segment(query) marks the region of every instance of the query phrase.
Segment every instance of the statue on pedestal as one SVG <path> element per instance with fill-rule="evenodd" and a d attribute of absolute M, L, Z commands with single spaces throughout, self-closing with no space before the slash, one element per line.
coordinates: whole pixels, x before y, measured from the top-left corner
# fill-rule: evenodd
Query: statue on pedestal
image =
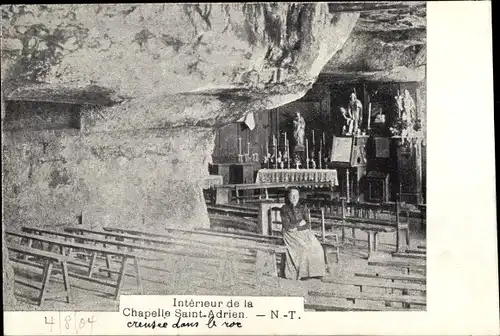
<path fill-rule="evenodd" d="M 293 122 L 294 126 L 294 130 L 293 134 L 296 142 L 296 147 L 303 148 L 304 146 L 304 142 L 305 130 L 306 124 L 304 119 L 301 115 L 299 111 L 296 111 L 296 116 Z"/>
<path fill-rule="evenodd" d="M 351 135 L 353 131 L 353 125 L 354 121 L 351 115 L 349 115 L 347 110 L 343 107 L 342 108 L 341 106 L 340 111 L 345 121 L 345 125 L 343 126 L 342 133 L 344 135 Z"/>
<path fill-rule="evenodd" d="M 353 133 L 355 134 L 359 134 L 360 132 L 359 127 L 361 126 L 363 114 L 362 113 L 363 107 L 361 101 L 356 97 L 356 93 L 352 93 L 350 97 L 350 99 L 347 110 L 348 114 L 353 120 Z"/>

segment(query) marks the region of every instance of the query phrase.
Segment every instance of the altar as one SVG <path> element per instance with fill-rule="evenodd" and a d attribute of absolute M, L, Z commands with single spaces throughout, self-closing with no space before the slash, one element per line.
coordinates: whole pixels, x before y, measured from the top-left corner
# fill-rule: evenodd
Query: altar
<path fill-rule="evenodd" d="M 265 183 L 301 182 L 331 182 L 334 187 L 339 185 L 337 174 L 337 170 L 333 169 L 261 169 L 257 172 L 256 183 L 260 184 Z"/>

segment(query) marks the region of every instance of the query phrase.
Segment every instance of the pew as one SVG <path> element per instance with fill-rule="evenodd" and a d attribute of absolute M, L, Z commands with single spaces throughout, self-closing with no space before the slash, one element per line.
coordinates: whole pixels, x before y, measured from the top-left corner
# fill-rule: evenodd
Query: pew
<path fill-rule="evenodd" d="M 107 245 L 111 245 L 130 250 L 130 251 L 137 250 L 174 254 L 175 251 L 164 247 L 166 245 L 171 245 L 191 246 L 195 243 L 200 244 L 204 244 L 206 249 L 215 250 L 229 253 L 233 256 L 235 254 L 247 255 L 239 249 L 228 247 L 215 246 L 199 240 L 188 240 L 185 242 L 179 241 L 172 236 L 169 241 L 166 238 L 162 239 L 142 237 L 138 237 L 133 235 L 122 234 L 118 234 L 110 232 L 94 230 L 76 227 L 66 227 L 64 232 L 31 227 L 23 227 L 22 230 L 28 232 L 60 236 L 64 238 L 68 238 L 102 244 L 106 247 Z M 99 238 L 83 235 L 85 233 L 101 236 L 105 238 Z M 207 253 L 200 253 L 192 255 L 196 257 L 205 257 Z M 137 244 L 136 241 L 141 241 L 148 244 Z M 126 242 L 125 239 L 133 241 L 131 242 Z M 116 240 L 111 240 L 107 238 L 113 238 Z"/>
<path fill-rule="evenodd" d="M 253 211 L 253 209 L 239 209 L 223 206 L 217 205 L 219 206 L 207 206 L 207 209 L 209 213 L 217 213 L 226 215 L 230 215 L 242 217 L 249 217 L 253 218 L 253 217 L 257 218 L 258 214 L 258 211 Z"/>
<path fill-rule="evenodd" d="M 200 229 L 195 231 L 172 229 L 170 228 L 166 231 L 199 235 L 211 235 L 230 239 L 231 241 L 238 240 L 244 241 L 244 243 L 238 243 L 234 245 L 234 247 L 254 250 L 256 251 L 256 269 L 259 273 L 263 269 L 265 270 L 261 273 L 267 274 L 268 273 L 274 276 L 278 276 L 278 255 L 282 263 L 284 261 L 283 256 L 286 252 L 286 248 L 283 244 L 282 239 L 269 239 L 269 237 L 255 234 L 251 235 L 244 235 L 231 233 L 213 232 L 207 229 Z M 151 235 L 155 236 L 172 238 L 172 236 L 136 230 L 118 228 L 104 227 L 105 232 L 124 232 L 131 233 L 134 237 Z M 270 270 L 265 269 L 267 264 L 270 268 Z M 214 243 L 209 242 L 213 247 Z"/>
<path fill-rule="evenodd" d="M 387 260 L 385 261 L 369 261 L 368 264 L 370 266 L 378 266 L 387 267 L 400 268 L 404 270 L 407 274 L 410 274 L 410 269 L 426 271 L 426 267 L 425 263 L 411 263 L 406 261 L 392 260 Z"/>
<path fill-rule="evenodd" d="M 131 259 L 133 261 L 136 280 L 138 289 L 141 294 L 143 293 L 142 283 L 140 273 L 140 268 L 139 261 L 135 254 L 129 252 L 109 249 L 92 245 L 76 243 L 27 233 L 6 230 L 6 234 L 28 240 L 30 245 L 34 240 L 42 243 L 46 243 L 50 246 L 58 246 L 62 255 L 70 254 L 72 250 L 82 250 L 90 252 L 92 256 L 90 263 L 87 267 L 88 271 L 87 275 L 83 278 L 90 281 L 99 283 L 103 285 L 111 287 L 115 289 L 114 298 L 117 301 L 122 290 L 124 277 L 128 260 Z M 91 277 L 94 275 L 96 258 L 99 253 L 105 256 L 107 261 L 113 256 L 121 258 L 120 270 L 118 272 L 118 278 L 116 282 L 111 282 L 99 281 Z M 81 278 L 82 276 L 78 274 L 69 274 Z M 110 265 L 106 264 L 109 271 Z M 70 251 L 65 251 L 66 248 Z"/>
<path fill-rule="evenodd" d="M 364 287 L 369 287 L 389 289 L 392 291 L 394 289 L 403 291 L 416 291 L 424 293 L 426 292 L 426 285 L 407 283 L 395 283 L 391 281 L 383 281 L 367 279 L 357 278 L 356 277 L 348 280 L 325 278 L 322 279 L 322 282 L 336 284 L 340 285 L 353 286 L 359 288 L 359 291 L 362 292 Z"/>
<path fill-rule="evenodd" d="M 395 257 L 403 258 L 420 259 L 425 260 L 426 258 L 425 254 L 419 253 L 411 253 L 408 251 L 405 253 L 392 253 L 392 256 Z"/>
<path fill-rule="evenodd" d="M 335 311 L 362 311 L 366 312 L 373 311 L 415 311 L 420 311 L 423 309 L 405 309 L 397 307 L 386 308 L 376 307 L 365 307 L 349 305 L 343 305 L 339 303 L 332 304 L 316 303 L 308 303 L 304 305 L 304 311 L 318 311 L 322 312 Z"/>
<path fill-rule="evenodd" d="M 408 275 L 394 274 L 381 274 L 377 273 L 373 274 L 369 273 L 355 273 L 354 275 L 357 277 L 367 278 L 384 279 L 390 280 L 393 282 L 398 281 L 402 281 L 410 283 L 426 284 L 426 277 L 413 275 L 413 276 Z"/>
<path fill-rule="evenodd" d="M 310 187 L 328 187 L 332 188 L 334 184 L 330 181 L 326 182 L 302 181 L 296 182 L 265 183 L 230 184 L 216 186 L 216 204 L 225 204 L 230 203 L 231 199 L 231 191 L 234 190 L 236 195 L 236 200 L 238 204 L 243 199 L 240 195 L 240 191 L 251 190 L 259 190 L 264 191 L 264 199 L 269 200 L 269 189 L 287 189 L 293 187 Z"/>
<path fill-rule="evenodd" d="M 420 296 L 402 295 L 391 295 L 373 294 L 356 292 L 352 291 L 352 292 L 347 291 L 343 292 L 331 292 L 313 291 L 309 291 L 308 294 L 309 296 L 337 298 L 342 298 L 351 301 L 355 304 L 357 300 L 368 301 L 376 301 L 385 303 L 390 302 L 402 303 L 403 308 L 409 308 L 412 306 L 426 306 L 426 301 L 425 297 Z"/>
<path fill-rule="evenodd" d="M 30 256 L 44 260 L 42 275 L 42 282 L 40 286 L 29 281 L 15 277 L 15 282 L 28 287 L 34 288 L 39 290 L 38 305 L 42 306 L 45 300 L 55 298 L 64 297 L 67 303 L 71 303 L 71 294 L 69 278 L 67 264 L 70 258 L 64 255 L 60 254 L 33 248 L 11 243 L 5 243 L 8 251 L 23 255 Z M 64 287 L 64 291 L 53 294 L 55 295 L 48 296 L 47 290 L 52 274 L 54 264 L 60 264 L 62 271 L 62 275 Z M 11 261 L 16 262 L 20 261 L 18 258 L 9 258 Z"/>
<path fill-rule="evenodd" d="M 326 226 L 342 228 L 342 241 L 345 242 L 345 228 L 351 228 L 353 233 L 354 243 L 356 243 L 355 230 L 359 229 L 367 232 L 368 236 L 368 258 L 370 258 L 371 252 L 378 249 L 378 234 L 381 232 L 396 232 L 396 253 L 403 253 L 401 231 L 406 232 L 404 237 L 406 240 L 404 250 L 410 248 L 410 234 L 409 221 L 403 222 L 400 217 L 401 207 L 400 202 L 396 202 L 394 205 L 390 204 L 380 205 L 369 204 L 347 203 L 343 198 L 340 203 L 340 213 L 332 214 L 325 214 L 324 219 L 326 222 Z M 386 220 L 377 218 L 361 217 L 348 215 L 348 211 L 349 207 L 353 208 L 358 207 L 365 210 L 375 211 L 379 206 L 381 210 L 386 210 L 395 209 L 395 220 Z M 322 207 L 319 211 L 312 210 L 311 213 L 317 217 L 318 213 L 324 212 L 327 207 Z M 332 201 L 332 205 L 338 206 L 339 202 Z"/>

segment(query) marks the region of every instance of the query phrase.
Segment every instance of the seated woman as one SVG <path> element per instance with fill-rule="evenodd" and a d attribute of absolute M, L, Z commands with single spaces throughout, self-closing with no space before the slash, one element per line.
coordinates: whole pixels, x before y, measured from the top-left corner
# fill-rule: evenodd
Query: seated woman
<path fill-rule="evenodd" d="M 281 209 L 281 218 L 283 229 L 283 238 L 287 249 L 285 271 L 286 278 L 291 279 L 317 278 L 325 276 L 325 263 L 323 249 L 320 243 L 311 230 L 307 208 L 303 205 L 299 203 L 299 191 L 296 189 L 290 189 L 288 196 L 287 202 Z"/>

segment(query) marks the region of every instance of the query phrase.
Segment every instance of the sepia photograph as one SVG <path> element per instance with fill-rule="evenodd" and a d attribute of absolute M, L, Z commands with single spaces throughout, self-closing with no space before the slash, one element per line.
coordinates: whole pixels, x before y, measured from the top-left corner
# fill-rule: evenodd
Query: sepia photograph
<path fill-rule="evenodd" d="M 2 153 L 2 238 L 4 311 L 64 311 L 119 312 L 121 295 L 170 295 L 304 298 L 304 312 L 427 312 L 427 1 L 338 1 L 311 3 L 165 3 L 2 5 L 1 67 Z M 190 302 L 174 299 L 174 306 L 187 307 Z M 178 317 L 198 318 L 196 309 Z"/>

